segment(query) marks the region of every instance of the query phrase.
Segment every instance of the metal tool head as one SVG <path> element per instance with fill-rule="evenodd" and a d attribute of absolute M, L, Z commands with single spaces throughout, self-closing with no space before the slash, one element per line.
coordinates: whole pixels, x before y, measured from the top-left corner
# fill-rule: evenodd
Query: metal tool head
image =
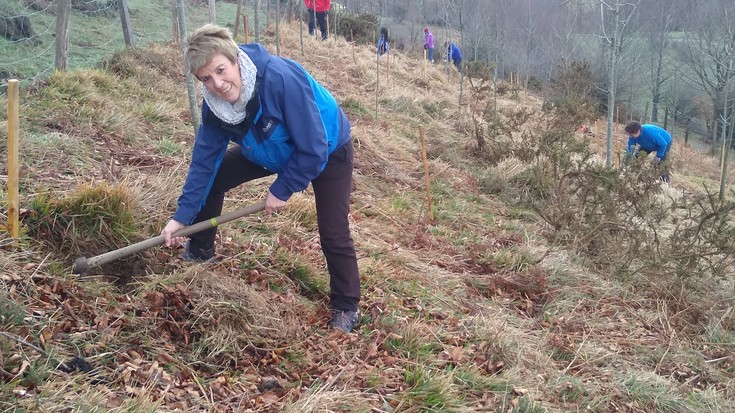
<path fill-rule="evenodd" d="M 86 274 L 89 268 L 88 267 L 87 257 L 79 257 L 75 262 L 72 271 L 73 274 L 79 274 L 81 275 Z"/>

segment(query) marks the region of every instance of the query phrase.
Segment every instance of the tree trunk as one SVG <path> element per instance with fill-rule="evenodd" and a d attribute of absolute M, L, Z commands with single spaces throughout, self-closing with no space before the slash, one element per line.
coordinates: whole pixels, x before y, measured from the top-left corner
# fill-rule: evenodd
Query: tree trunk
<path fill-rule="evenodd" d="M 615 22 L 615 36 L 610 43 L 610 62 L 608 88 L 607 132 L 607 148 L 606 164 L 609 168 L 613 166 L 613 127 L 615 102 L 616 82 L 616 68 L 618 44 L 618 20 L 616 17 Z"/>
<path fill-rule="evenodd" d="M 174 44 L 178 44 L 179 40 L 178 25 L 177 4 L 177 0 L 171 0 L 172 23 L 172 40 Z"/>
<path fill-rule="evenodd" d="M 185 77 L 189 102 L 191 119 L 195 135 L 199 127 L 199 120 L 197 100 L 196 92 L 194 86 L 194 82 L 192 74 L 189 70 L 185 70 Z M 184 0 L 177 0 L 177 14 L 179 26 L 178 29 L 180 38 L 179 39 L 180 47 L 183 53 L 185 45 L 187 33 L 185 15 Z"/>
<path fill-rule="evenodd" d="M 255 42 L 258 43 L 260 42 L 259 30 L 260 28 L 259 18 L 260 0 L 256 0 L 255 4 L 254 15 L 254 30 Z"/>
<path fill-rule="evenodd" d="M 275 28 L 276 48 L 276 54 L 280 56 L 280 0 L 276 0 L 276 4 L 275 9 L 276 7 L 275 20 Z"/>
<path fill-rule="evenodd" d="M 721 176 L 719 192 L 719 199 L 723 201 L 726 190 L 726 186 L 728 170 L 729 156 L 731 149 L 729 140 L 727 136 L 728 124 L 728 90 L 726 87 L 725 94 L 725 104 L 723 109 L 722 126 L 722 153 Z"/>

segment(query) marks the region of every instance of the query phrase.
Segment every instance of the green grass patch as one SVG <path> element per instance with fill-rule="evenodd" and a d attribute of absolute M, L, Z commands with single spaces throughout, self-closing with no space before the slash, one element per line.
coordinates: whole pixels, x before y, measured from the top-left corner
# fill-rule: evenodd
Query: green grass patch
<path fill-rule="evenodd" d="M 353 98 L 348 98 L 342 101 L 340 105 L 345 112 L 351 115 L 359 117 L 366 117 L 370 115 L 370 111 L 359 101 Z"/>
<path fill-rule="evenodd" d="M 29 235 L 63 253 L 91 255 L 100 253 L 128 243 L 138 233 L 138 222 L 133 212 L 133 199 L 127 187 L 123 184 L 113 186 L 105 183 L 94 185 L 85 185 L 74 192 L 62 197 L 55 193 L 49 192 L 43 193 L 31 200 L 29 206 L 29 216 L 24 220 Z"/>
<path fill-rule="evenodd" d="M 444 412 L 448 413 L 465 411 L 463 404 L 464 396 L 458 391 L 457 387 L 453 382 L 452 373 L 432 372 L 423 366 L 414 366 L 406 369 L 404 375 L 404 379 L 409 388 L 405 393 L 401 394 L 401 400 L 399 406 L 407 408 L 405 411 L 430 412 Z"/>
<path fill-rule="evenodd" d="M 659 378 L 654 376 L 648 377 L 632 376 L 623 380 L 622 386 L 630 400 L 638 403 L 643 406 L 647 410 L 665 413 L 680 413 L 689 412 L 690 410 L 684 401 L 679 397 L 671 393 L 671 389 Z"/>
<path fill-rule="evenodd" d="M 157 151 L 161 156 L 172 157 L 185 157 L 190 150 L 184 143 L 175 141 L 174 139 L 165 138 L 160 140 L 156 141 L 156 145 Z"/>
<path fill-rule="evenodd" d="M 5 292 L 0 292 L 0 328 L 4 331 L 8 330 L 13 327 L 21 326 L 26 324 L 24 320 L 25 312 L 23 308 L 17 303 L 9 299 Z"/>
<path fill-rule="evenodd" d="M 290 280 L 294 282 L 300 294 L 311 299 L 322 299 L 329 296 L 329 288 L 326 282 L 326 278 L 316 273 L 315 269 L 307 262 L 302 260 L 290 253 L 278 252 L 276 255 L 275 267 L 274 269 L 287 276 Z"/>
<path fill-rule="evenodd" d="M 421 362 L 431 359 L 436 354 L 443 350 L 441 343 L 437 342 L 433 335 L 421 328 L 421 324 L 413 323 L 405 326 L 394 326 L 394 334 L 385 339 L 385 344 L 386 348 L 399 354 L 403 357 Z"/>
<path fill-rule="evenodd" d="M 500 394 L 507 394 L 513 390 L 513 386 L 506 380 L 501 379 L 495 376 L 489 376 L 473 367 L 461 366 L 451 370 L 454 381 L 454 383 L 462 389 L 462 393 L 469 392 L 476 395 L 481 396 L 487 391 Z"/>

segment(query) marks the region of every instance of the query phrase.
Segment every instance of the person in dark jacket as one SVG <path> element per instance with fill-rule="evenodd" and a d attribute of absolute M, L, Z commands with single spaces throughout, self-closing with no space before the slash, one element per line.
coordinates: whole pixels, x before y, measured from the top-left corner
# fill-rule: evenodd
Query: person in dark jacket
<path fill-rule="evenodd" d="M 462 55 L 460 50 L 456 44 L 450 42 L 447 49 L 447 56 L 448 60 L 452 61 L 455 66 L 458 70 L 461 70 Z M 447 46 L 447 43 L 444 44 Z"/>
<path fill-rule="evenodd" d="M 308 27 L 309 35 L 313 35 L 315 31 L 315 19 L 318 24 L 323 41 L 327 39 L 327 14 L 331 7 L 331 0 L 303 0 L 306 7 L 309 18 Z"/>
<path fill-rule="evenodd" d="M 243 183 L 267 176 L 276 175 L 265 196 L 265 212 L 272 213 L 285 207 L 290 197 L 312 185 L 315 198 L 318 230 L 330 277 L 330 304 L 333 314 L 328 326 L 349 333 L 358 320 L 358 304 L 360 297 L 360 282 L 356 256 L 348 219 L 353 169 L 353 147 L 348 119 L 332 95 L 295 61 L 270 54 L 259 44 L 236 45 L 228 29 L 208 23 L 188 36 L 185 54 L 186 69 L 201 81 L 203 98 L 201 124 L 196 135 L 190 167 L 175 213 L 162 232 L 167 247 L 179 244 L 186 240 L 171 237 L 174 232 L 188 225 L 221 215 L 225 193 Z M 216 227 L 190 236 L 182 259 L 204 262 L 213 258 L 215 246 Z"/>
<path fill-rule="evenodd" d="M 386 27 L 382 27 L 380 31 L 380 36 L 378 42 L 378 54 L 381 56 L 386 53 L 388 52 L 389 48 L 388 29 Z"/>
<path fill-rule="evenodd" d="M 648 154 L 655 152 L 656 156 L 652 161 L 655 165 L 661 167 L 667 159 L 671 148 L 672 138 L 668 131 L 658 126 L 651 124 L 642 124 L 634 121 L 627 124 L 624 131 L 629 135 L 627 147 L 626 161 L 631 159 L 641 153 Z M 670 175 L 667 168 L 662 171 L 661 180 L 667 183 L 670 183 Z"/>

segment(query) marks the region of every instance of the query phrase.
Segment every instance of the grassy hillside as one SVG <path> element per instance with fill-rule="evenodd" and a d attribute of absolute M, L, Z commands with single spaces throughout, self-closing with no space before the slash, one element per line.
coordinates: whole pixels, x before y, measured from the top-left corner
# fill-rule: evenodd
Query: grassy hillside
<path fill-rule="evenodd" d="M 21 111 L 23 236 L 16 245 L 3 232 L 0 237 L 0 409 L 4 411 L 257 412 L 730 412 L 735 404 L 735 316 L 733 309 L 732 198 L 721 204 L 704 195 L 718 184 L 717 161 L 681 145 L 674 146 L 673 185 L 662 187 L 644 164 L 620 171 L 600 167 L 602 142 L 573 132 L 580 114 L 541 110 L 540 99 L 499 84 L 498 116 L 490 116 L 493 90 L 465 84 L 461 106 L 457 77 L 430 66 L 424 79 L 421 63 L 399 53 L 376 75 L 374 50 L 338 39 L 324 42 L 306 38 L 302 55 L 298 26 L 284 26 L 280 53 L 298 60 L 335 95 L 351 119 L 356 146 L 355 179 L 351 216 L 363 286 L 360 326 L 349 336 L 327 330 L 328 280 L 316 233 L 315 211 L 310 190 L 293 198 L 282 215 L 251 215 L 219 229 L 217 264 L 192 266 L 178 260 L 174 250 L 155 248 L 106 266 L 85 277 L 70 275 L 71 263 L 157 234 L 175 209 L 193 139 L 178 50 L 167 44 L 129 50 L 108 57 L 100 68 L 55 73 L 23 90 Z M 255 202 L 264 195 L 270 179 L 233 190 L 225 201 L 227 211 Z M 419 127 L 425 128 L 434 220 L 429 220 Z M 271 36 L 265 42 L 275 52 Z"/>
<path fill-rule="evenodd" d="M 56 20 L 55 13 L 57 3 L 40 0 L 24 2 L 0 0 L 0 14 L 26 16 L 31 25 L 36 36 L 29 40 L 11 40 L 0 37 L 0 79 L 9 78 L 22 79 L 26 85 L 35 77 L 45 77 L 53 71 L 55 54 Z M 85 13 L 75 9 L 70 15 L 69 31 L 68 68 L 93 68 L 113 50 L 121 50 L 125 46 L 122 27 L 116 3 L 98 0 L 79 3 L 90 7 L 99 3 L 99 11 Z M 172 40 L 172 21 L 171 0 L 127 0 L 134 45 L 142 48 L 154 42 L 167 42 Z M 201 7 L 201 2 L 185 1 L 187 21 L 187 27 L 197 27 L 208 22 L 208 10 Z M 230 26 L 234 25 L 236 10 L 236 2 L 217 1 L 216 6 L 216 17 L 219 24 Z M 253 14 L 249 6 L 242 11 Z M 38 8 L 29 7 L 32 2 L 38 4 Z"/>

